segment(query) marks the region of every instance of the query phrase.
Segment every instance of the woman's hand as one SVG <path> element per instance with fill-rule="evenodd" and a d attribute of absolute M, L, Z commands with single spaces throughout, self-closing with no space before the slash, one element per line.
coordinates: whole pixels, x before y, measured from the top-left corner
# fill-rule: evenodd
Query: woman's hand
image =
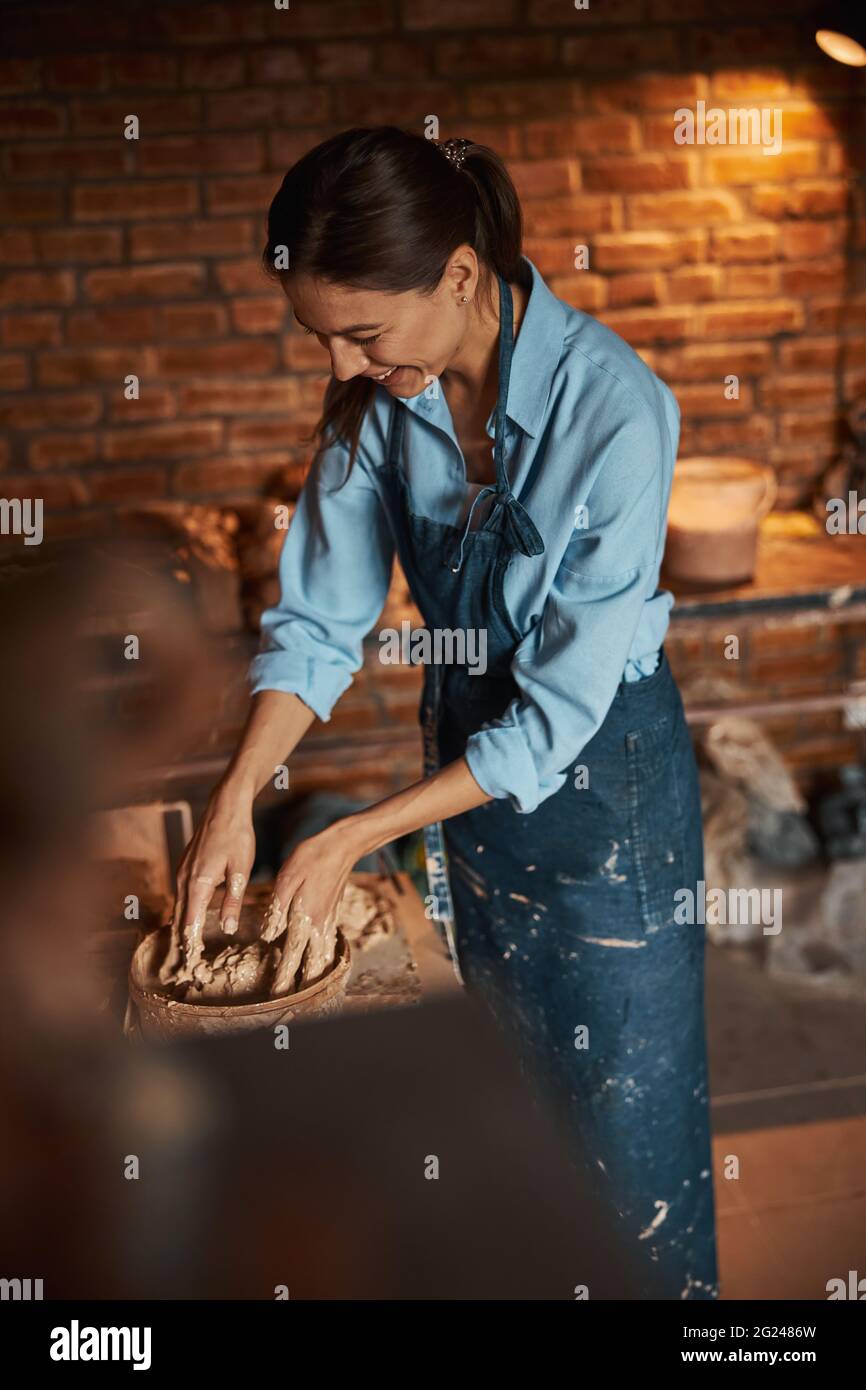
<path fill-rule="evenodd" d="M 169 951 L 159 973 L 161 982 L 190 980 L 203 955 L 203 929 L 205 916 L 214 893 L 221 883 L 226 885 L 220 912 L 220 926 L 229 936 L 237 930 L 241 906 L 254 859 L 255 849 L 251 799 L 227 784 L 220 784 L 213 792 L 202 817 L 180 863 Z"/>
<path fill-rule="evenodd" d="M 301 987 L 318 979 L 333 959 L 336 940 L 336 915 L 351 868 L 365 852 L 365 845 L 352 824 L 346 820 L 337 822 L 298 845 L 283 865 L 275 881 L 274 892 L 266 913 L 262 934 L 264 941 L 274 941 L 286 930 L 280 961 L 270 992 L 275 995 L 289 990 L 306 951 Z"/>

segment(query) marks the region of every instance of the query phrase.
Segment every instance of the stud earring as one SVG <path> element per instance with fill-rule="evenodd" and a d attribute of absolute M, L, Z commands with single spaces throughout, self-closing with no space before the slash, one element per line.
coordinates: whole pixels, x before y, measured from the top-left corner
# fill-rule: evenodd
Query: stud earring
<path fill-rule="evenodd" d="M 465 304 L 465 303 L 469 302 L 468 297 L 464 295 L 461 302 Z"/>

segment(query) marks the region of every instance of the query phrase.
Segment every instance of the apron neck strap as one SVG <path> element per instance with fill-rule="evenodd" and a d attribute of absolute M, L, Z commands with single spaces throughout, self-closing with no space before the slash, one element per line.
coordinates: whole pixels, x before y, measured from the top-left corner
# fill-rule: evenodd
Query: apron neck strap
<path fill-rule="evenodd" d="M 498 493 L 506 493 L 510 491 L 505 467 L 504 444 L 507 402 L 514 342 L 513 325 L 513 302 L 510 287 L 505 279 L 497 273 L 499 288 L 500 324 L 499 335 L 499 377 L 495 421 L 494 457 Z"/>

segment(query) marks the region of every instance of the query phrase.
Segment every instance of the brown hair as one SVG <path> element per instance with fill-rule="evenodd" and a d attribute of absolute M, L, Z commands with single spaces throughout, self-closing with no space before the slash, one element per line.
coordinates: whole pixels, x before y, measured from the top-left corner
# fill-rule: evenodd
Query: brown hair
<path fill-rule="evenodd" d="M 485 145 L 468 143 L 461 169 L 450 162 L 431 140 L 393 126 L 349 129 L 314 146 L 288 171 L 270 206 L 262 262 L 268 275 L 280 281 L 287 271 L 275 268 L 278 248 L 287 248 L 289 268 L 342 286 L 386 292 L 435 291 L 453 251 L 464 242 L 474 248 L 482 267 L 482 292 L 490 301 L 496 272 L 511 283 L 521 280 L 522 218 L 517 192 L 501 158 Z M 342 383 L 332 376 L 325 393 L 322 415 L 311 438 L 317 444 L 314 457 L 338 439 L 349 445 L 349 468 L 354 461 L 364 416 L 376 390 L 372 379 L 359 376 Z"/>

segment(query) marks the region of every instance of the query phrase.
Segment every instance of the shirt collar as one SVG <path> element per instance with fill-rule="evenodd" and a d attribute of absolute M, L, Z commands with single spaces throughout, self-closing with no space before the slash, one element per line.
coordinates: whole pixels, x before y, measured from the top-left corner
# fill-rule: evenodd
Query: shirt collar
<path fill-rule="evenodd" d="M 522 256 L 531 273 L 531 291 L 514 347 L 506 415 L 530 436 L 535 437 L 539 431 L 545 414 L 555 369 L 560 359 L 565 332 L 567 306 L 550 291 L 534 263 L 528 257 Z M 406 399 L 403 403 L 412 411 L 435 421 L 440 412 L 447 415 L 447 403 L 440 397 L 429 397 L 423 392 L 418 396 Z M 494 436 L 495 407 L 487 422 L 487 433 Z"/>

